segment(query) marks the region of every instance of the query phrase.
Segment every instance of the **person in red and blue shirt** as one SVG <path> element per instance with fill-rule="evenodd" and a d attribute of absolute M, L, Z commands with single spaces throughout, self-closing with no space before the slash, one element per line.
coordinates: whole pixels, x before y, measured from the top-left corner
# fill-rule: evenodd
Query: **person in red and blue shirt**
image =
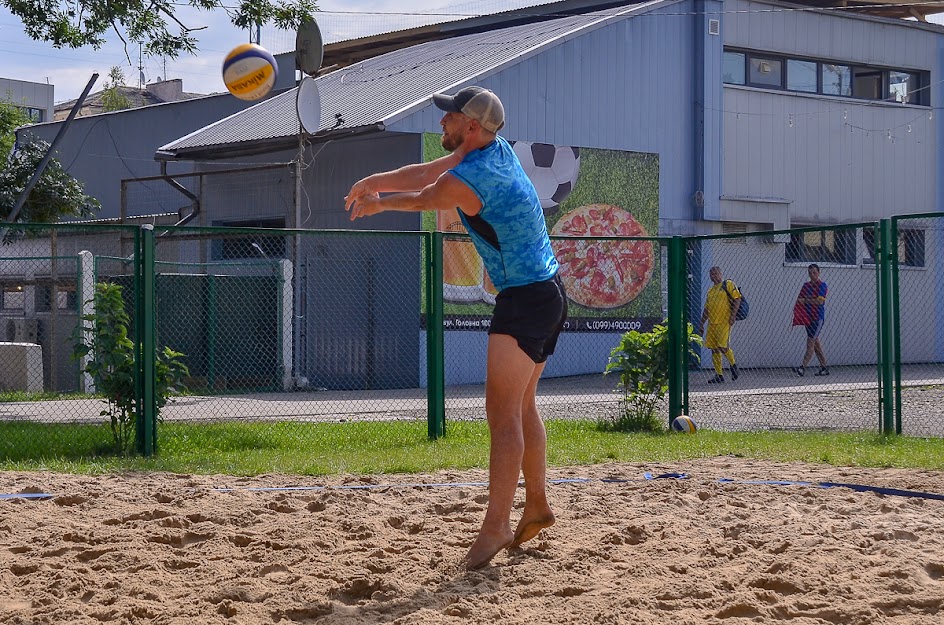
<path fill-rule="evenodd" d="M 802 364 L 794 370 L 799 376 L 804 376 L 806 368 L 815 353 L 820 365 L 820 370 L 814 376 L 828 376 L 829 372 L 824 351 L 820 338 L 825 320 L 825 303 L 828 289 L 826 283 L 820 279 L 820 268 L 816 263 L 808 265 L 808 273 L 810 280 L 803 285 L 798 296 L 797 303 L 805 308 L 805 327 L 807 336 L 806 349 Z"/>

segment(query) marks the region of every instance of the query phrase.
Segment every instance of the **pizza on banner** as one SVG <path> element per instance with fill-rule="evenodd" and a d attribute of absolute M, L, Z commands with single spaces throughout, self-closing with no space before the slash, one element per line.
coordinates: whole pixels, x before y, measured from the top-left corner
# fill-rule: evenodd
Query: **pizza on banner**
<path fill-rule="evenodd" d="M 600 237 L 615 236 L 648 237 L 646 230 L 630 212 L 620 207 L 607 204 L 590 204 L 568 212 L 552 228 L 551 235 L 575 237 L 573 241 L 559 239 L 551 242 L 561 266 L 560 274 L 568 295 L 577 304 L 594 309 L 611 309 L 625 305 L 637 297 L 647 285 L 653 273 L 654 263 L 653 243 L 649 241 L 589 240 L 577 237 Z"/>

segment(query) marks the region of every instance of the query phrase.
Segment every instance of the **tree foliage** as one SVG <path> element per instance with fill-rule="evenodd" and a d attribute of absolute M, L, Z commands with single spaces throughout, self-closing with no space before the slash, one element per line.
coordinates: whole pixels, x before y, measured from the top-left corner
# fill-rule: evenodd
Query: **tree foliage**
<path fill-rule="evenodd" d="M 27 124 L 31 121 L 24 110 L 12 104 L 12 102 L 0 100 L 0 158 L 5 160 L 13 148 L 16 139 L 15 134 L 16 128 Z"/>
<path fill-rule="evenodd" d="M 0 4 L 22 20 L 25 33 L 34 40 L 50 42 L 55 47 L 77 48 L 88 45 L 98 49 L 106 42 L 105 33 L 114 32 L 126 46 L 130 42 L 143 44 L 145 53 L 151 56 L 167 56 L 176 59 L 182 52 L 195 53 L 198 41 L 192 33 L 201 29 L 188 26 L 178 18 L 177 11 L 186 4 L 183 0 L 112 0 L 105 2 L 98 0 L 0 0 Z M 271 23 L 282 28 L 293 28 L 311 17 L 318 8 L 312 0 L 237 0 L 225 3 L 220 0 L 186 0 L 187 5 L 206 11 L 225 9 L 235 27 L 246 28 Z"/>
<path fill-rule="evenodd" d="M 16 140 L 15 129 L 30 122 L 23 110 L 8 101 L 0 101 L 0 221 L 7 219 L 50 145 L 44 141 L 36 140 L 24 142 L 11 153 Z M 85 194 L 83 185 L 66 172 L 58 160 L 52 158 L 14 221 L 22 223 L 54 223 L 65 217 L 88 217 L 100 208 L 99 202 Z"/>
<path fill-rule="evenodd" d="M 113 66 L 109 73 L 109 79 L 103 84 L 102 99 L 102 112 L 108 112 L 129 109 L 133 107 L 133 102 L 120 89 L 125 83 L 125 77 L 122 70 L 119 66 Z"/>

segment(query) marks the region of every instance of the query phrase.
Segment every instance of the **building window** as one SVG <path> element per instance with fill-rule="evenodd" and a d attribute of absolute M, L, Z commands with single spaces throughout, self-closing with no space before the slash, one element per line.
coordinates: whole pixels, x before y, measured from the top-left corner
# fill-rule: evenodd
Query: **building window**
<path fill-rule="evenodd" d="M 898 229 L 897 253 L 899 266 L 920 267 L 925 267 L 925 231 L 916 229 Z M 864 228 L 863 233 L 863 239 L 866 249 L 866 254 L 863 260 L 863 264 L 875 264 L 875 233 L 873 228 Z"/>
<path fill-rule="evenodd" d="M 25 308 L 25 295 L 23 286 L 18 284 L 5 284 L 0 287 L 0 305 L 4 311 L 23 311 Z"/>
<path fill-rule="evenodd" d="M 213 242 L 212 256 L 214 260 L 255 259 L 281 259 L 286 257 L 285 236 L 265 236 L 257 234 L 234 234 Z M 285 228 L 285 218 L 229 222 L 219 222 L 214 225 L 238 228 Z"/>
<path fill-rule="evenodd" d="M 898 261 L 899 265 L 913 267 L 925 267 L 925 235 L 924 230 L 900 229 L 898 233 Z"/>
<path fill-rule="evenodd" d="M 792 59 L 788 59 L 787 64 L 787 89 L 797 91 L 812 93 L 816 93 L 818 89 L 817 80 L 817 63 L 813 61 L 807 61 Z"/>
<path fill-rule="evenodd" d="M 852 71 L 850 67 L 845 65 L 823 63 L 822 68 L 822 93 L 830 95 L 852 96 Z"/>
<path fill-rule="evenodd" d="M 879 100 L 884 98 L 883 89 L 884 82 L 883 77 L 884 72 L 880 70 L 856 67 L 853 71 L 853 95 L 856 97 L 875 100 Z"/>
<path fill-rule="evenodd" d="M 852 265 L 856 264 L 856 243 L 855 230 L 850 228 L 839 230 L 822 230 L 798 232 L 791 233 L 791 241 L 785 246 L 785 262 L 817 262 Z"/>
<path fill-rule="evenodd" d="M 930 106 L 930 97 L 926 86 L 931 83 L 929 72 L 866 66 L 854 66 L 834 61 L 788 58 L 763 52 L 724 50 L 722 76 L 724 83 L 819 94 L 904 103 L 926 106 Z"/>
<path fill-rule="evenodd" d="M 723 82 L 731 84 L 737 84 L 741 85 L 745 84 L 745 72 L 746 54 L 738 52 L 725 51 L 723 55 Z"/>
<path fill-rule="evenodd" d="M 763 86 L 782 87 L 783 82 L 782 75 L 782 61 L 777 59 L 750 56 L 749 61 L 749 84 Z"/>
<path fill-rule="evenodd" d="M 920 88 L 920 78 L 917 73 L 897 71 L 889 71 L 889 98 L 897 102 L 906 103 L 918 104 L 922 103 Z"/>
<path fill-rule="evenodd" d="M 28 117 L 31 123 L 39 123 L 45 121 L 45 110 L 40 108 L 25 106 L 19 106 L 18 108 Z"/>
<path fill-rule="evenodd" d="M 56 297 L 56 310 L 61 311 L 78 311 L 78 301 L 75 284 L 59 284 L 57 288 Z M 35 310 L 38 312 L 50 312 L 52 308 L 52 285 L 49 283 L 41 283 L 36 285 L 35 294 Z"/>

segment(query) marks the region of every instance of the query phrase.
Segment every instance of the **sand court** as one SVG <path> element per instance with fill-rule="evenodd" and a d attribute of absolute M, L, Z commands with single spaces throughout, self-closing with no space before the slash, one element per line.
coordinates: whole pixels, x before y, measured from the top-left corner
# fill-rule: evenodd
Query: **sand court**
<path fill-rule="evenodd" d="M 0 622 L 7 624 L 114 623 L 220 624 L 315 623 L 335 624 L 538 623 L 650 623 L 933 624 L 944 620 L 944 501 L 796 484 L 750 484 L 750 480 L 842 482 L 944 494 L 944 472 L 891 469 L 841 469 L 820 465 L 714 458 L 667 465 L 624 463 L 549 469 L 549 494 L 558 522 L 519 548 L 501 552 L 483 570 L 467 572 L 459 564 L 477 532 L 487 504 L 485 471 L 455 471 L 424 475 L 345 476 L 328 478 L 270 475 L 249 478 L 160 474 L 77 476 L 48 473 L 1 473 L 0 493 L 46 493 L 50 499 L 0 499 Z M 645 479 L 645 474 L 686 473 L 688 479 Z M 516 522 L 524 494 L 520 489 L 512 522 Z"/>

